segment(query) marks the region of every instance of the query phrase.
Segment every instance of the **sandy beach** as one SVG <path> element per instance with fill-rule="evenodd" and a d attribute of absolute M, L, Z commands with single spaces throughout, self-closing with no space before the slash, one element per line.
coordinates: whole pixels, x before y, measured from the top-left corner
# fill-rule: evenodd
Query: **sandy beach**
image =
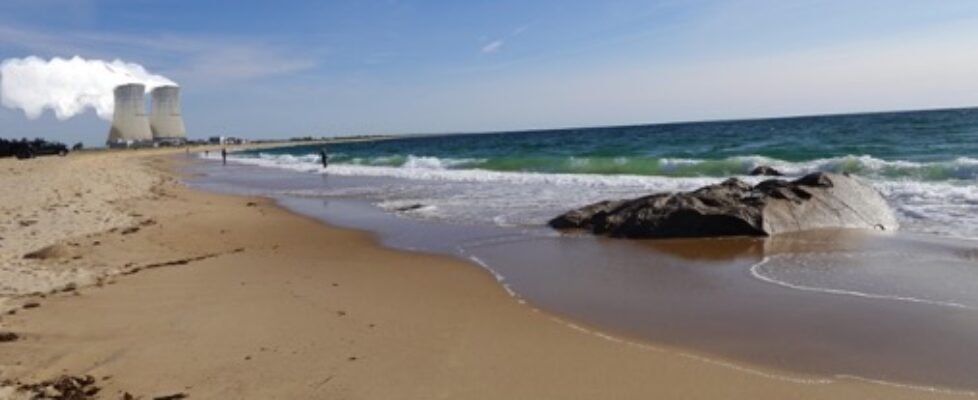
<path fill-rule="evenodd" d="M 972 397 L 971 393 L 884 384 L 844 378 L 824 379 L 714 359 L 666 347 L 615 338 L 537 310 L 508 295 L 489 273 L 460 259 L 385 249 L 368 233 L 332 227 L 281 209 L 270 200 L 193 191 L 182 185 L 176 169 L 182 157 L 160 151 L 81 153 L 27 161 L 0 160 L 0 209 L 6 217 L 0 223 L 0 304 L 3 308 L 0 331 L 14 333 L 18 339 L 0 344 L 0 397 L 27 398 L 15 387 L 67 375 L 92 375 L 96 380 L 97 398 L 116 399 L 127 393 L 144 398 L 182 394 L 195 398 L 491 399 L 506 398 L 565 399 L 729 398 L 812 399 L 864 398 L 901 399 Z"/>

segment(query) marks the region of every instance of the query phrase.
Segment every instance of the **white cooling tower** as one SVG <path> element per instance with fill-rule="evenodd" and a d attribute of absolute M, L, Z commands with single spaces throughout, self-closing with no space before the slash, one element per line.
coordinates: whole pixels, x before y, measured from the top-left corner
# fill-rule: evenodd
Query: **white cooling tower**
<path fill-rule="evenodd" d="M 151 91 L 152 104 L 150 118 L 150 122 L 153 138 L 157 141 L 164 141 L 183 140 L 186 136 L 185 128 L 180 111 L 179 92 L 179 87 L 175 86 L 162 86 Z"/>
<path fill-rule="evenodd" d="M 110 147 L 117 146 L 127 146 L 140 143 L 151 142 L 153 138 L 148 120 L 145 113 L 145 102 L 144 97 L 145 89 L 143 84 L 125 84 L 115 87 L 114 92 L 114 102 L 115 100 L 113 119 L 107 142 Z"/>

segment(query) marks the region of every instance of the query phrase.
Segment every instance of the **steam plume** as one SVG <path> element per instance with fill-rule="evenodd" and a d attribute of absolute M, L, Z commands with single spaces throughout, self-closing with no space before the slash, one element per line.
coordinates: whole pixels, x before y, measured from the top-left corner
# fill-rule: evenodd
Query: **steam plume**
<path fill-rule="evenodd" d="M 51 109 L 59 120 L 69 119 L 91 107 L 101 119 L 111 120 L 114 108 L 113 89 L 118 85 L 130 83 L 140 83 L 146 86 L 147 91 L 159 86 L 177 84 L 165 77 L 149 73 L 140 65 L 119 60 L 107 61 L 93 59 L 89 60 L 76 56 L 70 59 L 55 57 L 48 61 L 34 56 L 8 59 L 0 63 L 0 102 L 5 107 L 23 110 L 26 116 L 31 119 L 38 118 L 45 109 Z"/>

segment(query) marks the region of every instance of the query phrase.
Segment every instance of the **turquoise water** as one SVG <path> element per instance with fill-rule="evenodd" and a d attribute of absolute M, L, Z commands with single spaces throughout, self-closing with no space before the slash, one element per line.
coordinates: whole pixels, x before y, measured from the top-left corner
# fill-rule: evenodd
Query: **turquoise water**
<path fill-rule="evenodd" d="M 296 211 L 379 234 L 384 243 L 400 248 L 449 254 L 468 259 L 492 272 L 507 291 L 540 308 L 615 334 L 622 333 L 722 357 L 839 379 L 851 376 L 923 387 L 978 388 L 975 376 L 978 263 L 978 109 L 737 121 L 414 137 L 329 145 L 330 166 L 320 166 L 319 145 L 232 152 L 228 166 L 209 162 L 208 179 L 272 196 Z M 904 232 L 882 235 L 818 231 L 757 240 L 711 241 L 715 252 L 701 252 L 702 243 L 621 241 L 557 234 L 544 223 L 567 210 L 601 200 L 634 197 L 662 191 L 689 190 L 734 176 L 753 183 L 767 178 L 745 176 L 757 165 L 772 165 L 792 177 L 814 171 L 853 172 L 881 192 L 895 213 Z"/>
<path fill-rule="evenodd" d="M 684 123 L 653 125 L 417 137 L 382 141 L 336 144 L 329 146 L 332 163 L 371 166 L 473 169 L 494 171 L 690 177 L 746 174 L 750 168 L 760 164 L 776 165 L 790 172 L 801 170 L 820 170 L 929 181 L 975 179 L 978 174 L 978 109 L 949 110 L 696 123 Z M 301 155 L 318 153 L 319 145 L 261 151 L 271 155 L 280 154 Z"/>
<path fill-rule="evenodd" d="M 350 196 L 365 199 L 384 208 L 410 217 L 507 226 L 538 226 L 568 209 L 601 200 L 634 197 L 662 191 L 689 190 L 735 175 L 754 183 L 758 178 L 745 176 L 757 165 L 773 166 L 791 178 L 815 171 L 849 172 L 866 179 L 881 192 L 896 213 L 903 230 L 978 239 L 978 109 L 947 110 L 715 122 L 410 137 L 329 145 L 330 168 L 321 168 L 318 144 L 233 153 L 235 162 L 336 176 L 386 178 L 385 185 L 366 185 L 354 191 L 310 187 L 315 196 Z"/>

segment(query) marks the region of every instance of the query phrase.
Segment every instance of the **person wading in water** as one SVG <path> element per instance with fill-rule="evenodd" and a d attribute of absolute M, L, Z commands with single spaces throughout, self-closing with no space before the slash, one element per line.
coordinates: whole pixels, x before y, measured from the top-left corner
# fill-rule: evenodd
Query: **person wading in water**
<path fill-rule="evenodd" d="M 328 164 L 328 155 L 325 147 L 323 147 L 320 152 L 321 162 L 324 169 L 327 168 Z"/>
<path fill-rule="evenodd" d="M 226 165 L 227 157 L 227 152 L 226 148 L 222 148 L 221 150 L 222 162 L 223 165 Z"/>

